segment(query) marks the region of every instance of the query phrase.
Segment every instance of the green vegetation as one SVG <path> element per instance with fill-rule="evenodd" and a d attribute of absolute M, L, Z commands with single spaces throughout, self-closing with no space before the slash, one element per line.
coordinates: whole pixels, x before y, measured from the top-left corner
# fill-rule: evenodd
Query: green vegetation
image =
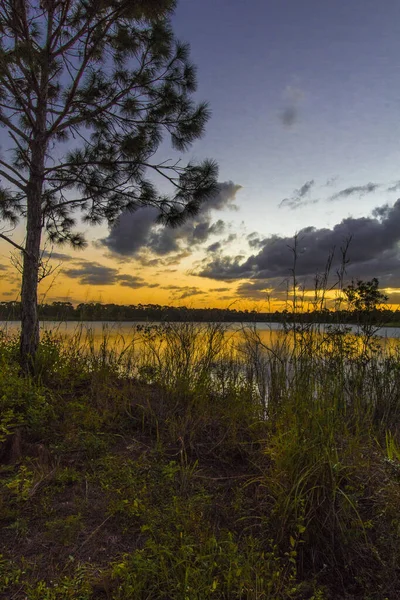
<path fill-rule="evenodd" d="M 292 600 L 396 600 L 400 593 L 400 436 L 400 353 L 387 353 L 367 331 L 362 337 L 349 336 L 342 327 L 332 327 L 329 331 L 307 326 L 284 331 L 274 347 L 265 347 L 254 328 L 245 329 L 240 339 L 229 337 L 222 326 L 185 323 L 142 328 L 140 352 L 133 345 L 117 352 L 104 341 L 97 350 L 82 338 L 64 345 L 50 333 L 42 339 L 35 363 L 35 377 L 20 377 L 18 361 L 18 340 L 3 336 L 0 340 L 0 598 L 20 600 L 109 599 L 118 600 L 201 600 L 205 599 Z"/>

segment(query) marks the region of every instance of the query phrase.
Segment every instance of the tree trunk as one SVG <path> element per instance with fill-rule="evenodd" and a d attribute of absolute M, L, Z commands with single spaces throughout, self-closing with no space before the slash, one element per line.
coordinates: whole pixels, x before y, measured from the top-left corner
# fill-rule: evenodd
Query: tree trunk
<path fill-rule="evenodd" d="M 22 287 L 21 294 L 21 327 L 20 350 L 21 365 L 24 372 L 32 372 L 33 368 L 33 363 L 39 342 L 39 326 L 37 304 L 39 263 L 40 252 L 41 232 L 42 227 L 40 197 L 38 203 L 36 199 L 31 198 L 28 202 L 27 217 L 27 233 L 23 265 Z"/>
<path fill-rule="evenodd" d="M 53 22 L 53 10 L 48 18 L 47 31 L 47 41 L 41 57 L 40 81 L 35 110 L 35 124 L 33 128 L 33 135 L 29 145 L 30 164 L 29 169 L 29 178 L 27 188 L 27 208 L 26 241 L 23 262 L 23 270 L 21 296 L 21 323 L 20 356 L 21 367 L 25 373 L 34 372 L 35 358 L 39 343 L 38 296 L 38 282 L 40 255 L 41 233 L 44 226 L 42 208 L 42 196 L 45 178 L 45 162 L 48 140 L 46 129 L 46 124 L 49 78 L 50 44 Z"/>
<path fill-rule="evenodd" d="M 34 372 L 34 361 L 39 342 L 38 295 L 38 283 L 41 236 L 43 224 L 42 207 L 42 196 L 44 177 L 44 165 L 46 142 L 42 136 L 38 136 L 31 144 L 31 169 L 27 193 L 27 224 L 26 228 L 27 234 L 23 262 L 23 269 L 21 299 L 21 322 L 20 355 L 21 367 L 25 373 Z"/>

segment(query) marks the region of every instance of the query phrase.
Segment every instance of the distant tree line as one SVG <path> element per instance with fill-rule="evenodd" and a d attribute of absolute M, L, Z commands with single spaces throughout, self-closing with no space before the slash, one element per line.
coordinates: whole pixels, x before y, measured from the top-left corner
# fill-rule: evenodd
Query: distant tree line
<path fill-rule="evenodd" d="M 54 302 L 50 304 L 43 304 L 39 306 L 39 319 L 44 320 L 69 321 L 138 321 L 151 322 L 155 321 L 178 322 L 190 321 L 195 322 L 250 322 L 305 323 L 358 323 L 368 319 L 369 322 L 379 324 L 400 324 L 400 312 L 386 308 L 361 306 L 351 307 L 347 310 L 337 310 L 333 311 L 325 309 L 293 313 L 289 310 L 266 312 L 251 310 L 223 309 L 217 308 L 190 308 L 183 306 L 166 306 L 155 304 L 124 305 L 95 303 L 81 303 L 76 306 L 69 302 Z M 21 310 L 21 302 L 11 301 L 0 302 L 0 321 L 20 320 Z"/>

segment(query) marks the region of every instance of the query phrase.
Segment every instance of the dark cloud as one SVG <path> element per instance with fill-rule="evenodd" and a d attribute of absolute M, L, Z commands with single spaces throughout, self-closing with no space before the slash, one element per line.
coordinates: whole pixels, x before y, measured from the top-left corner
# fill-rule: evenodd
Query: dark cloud
<path fill-rule="evenodd" d="M 232 182 L 219 183 L 219 192 L 213 197 L 204 203 L 199 214 L 175 229 L 161 226 L 156 223 L 158 212 L 155 207 L 143 207 L 134 212 L 124 212 L 110 230 L 109 235 L 100 241 L 101 245 L 117 255 L 130 256 L 143 260 L 149 260 L 148 254 L 154 254 L 162 258 L 175 253 L 181 260 L 183 252 L 187 252 L 192 248 L 208 241 L 211 236 L 221 235 L 225 229 L 225 224 L 223 220 L 212 221 L 212 212 L 221 210 L 237 208 L 234 202 L 237 193 L 242 187 Z"/>
<path fill-rule="evenodd" d="M 211 253 L 220 251 L 221 249 L 236 240 L 238 236 L 234 233 L 230 233 L 228 237 L 220 241 L 215 242 L 207 247 L 205 248 L 206 252 Z"/>
<path fill-rule="evenodd" d="M 78 279 L 80 284 L 89 285 L 111 285 L 117 283 L 118 270 L 114 268 L 104 266 L 97 263 L 87 262 L 81 262 L 79 267 L 64 270 L 64 274 L 71 278 Z"/>
<path fill-rule="evenodd" d="M 238 237 L 236 233 L 231 233 L 222 243 L 225 245 L 230 243 L 236 240 Z"/>
<path fill-rule="evenodd" d="M 171 284 L 171 285 L 161 287 L 160 289 L 167 290 L 171 291 L 174 298 L 179 299 L 184 299 L 190 297 L 190 296 L 201 295 L 205 294 L 206 292 L 201 290 L 197 287 L 191 286 L 185 286 L 175 285 Z"/>
<path fill-rule="evenodd" d="M 146 285 L 148 285 L 144 282 L 143 278 L 126 274 L 116 275 L 116 280 L 119 284 L 120 285 L 124 287 L 128 287 L 134 289 L 140 288 Z M 154 287 L 153 285 L 150 287 Z"/>
<path fill-rule="evenodd" d="M 372 210 L 372 216 L 377 218 L 380 219 L 387 219 L 392 209 L 389 205 L 390 204 L 387 204 L 377 207 Z"/>
<path fill-rule="evenodd" d="M 76 260 L 76 257 L 71 256 L 63 253 L 56 252 L 44 250 L 42 253 L 42 257 L 51 259 L 56 260 L 64 261 L 64 262 Z"/>
<path fill-rule="evenodd" d="M 216 222 L 211 224 L 205 221 L 201 222 L 194 227 L 193 231 L 189 237 L 191 237 L 194 243 L 201 243 L 206 241 L 212 235 L 220 235 L 224 232 L 225 228 L 225 224 L 223 220 L 220 219 Z"/>
<path fill-rule="evenodd" d="M 267 280 L 260 280 L 256 281 L 247 281 L 240 284 L 237 289 L 237 294 L 242 297 L 249 299 L 260 300 L 266 300 L 271 289 L 271 283 Z"/>
<path fill-rule="evenodd" d="M 309 194 L 311 190 L 315 185 L 315 180 L 310 180 L 305 182 L 301 188 L 294 191 L 291 197 L 282 200 L 279 205 L 280 208 L 287 207 L 294 210 L 302 206 L 302 207 L 308 204 L 314 204 L 318 202 L 318 200 L 312 200 L 308 198 Z"/>
<path fill-rule="evenodd" d="M 156 209 L 152 207 L 143 207 L 132 213 L 126 212 L 120 216 L 118 220 L 111 228 L 108 236 L 101 241 L 103 245 L 119 255 L 132 256 L 145 246 L 149 238 L 152 233 L 158 213 Z"/>
<path fill-rule="evenodd" d="M 218 292 L 223 292 L 228 291 L 231 289 L 227 287 L 219 287 L 217 288 L 213 288 L 209 291 Z"/>
<path fill-rule="evenodd" d="M 147 284 L 145 280 L 138 276 L 134 276 L 127 274 L 120 274 L 118 269 L 105 266 L 98 263 L 86 261 L 81 261 L 78 266 L 73 268 L 64 270 L 64 274 L 69 277 L 74 279 L 78 279 L 80 284 L 85 285 L 105 286 L 118 284 L 124 287 L 128 287 L 135 289 L 145 287 L 159 287 L 158 283 Z"/>
<path fill-rule="evenodd" d="M 286 207 L 292 210 L 311 204 L 316 204 L 319 200 L 309 198 L 311 190 L 315 187 L 315 182 L 314 179 L 307 181 L 298 189 L 294 190 L 291 196 L 283 199 L 278 206 L 281 208 Z M 353 196 L 361 197 L 367 194 L 374 193 L 378 188 L 382 187 L 382 184 L 369 182 L 369 183 L 363 185 L 347 187 L 332 195 L 328 199 L 328 201 L 334 201 Z M 325 183 L 322 187 L 331 187 L 335 182 L 337 178 L 332 178 Z M 388 188 L 388 191 L 393 191 L 398 188 L 394 185 L 392 188 Z M 250 245 L 252 245 L 251 240 L 249 241 Z"/>
<path fill-rule="evenodd" d="M 378 277 L 382 287 L 400 287 L 400 199 L 391 208 L 386 206 L 377 208 L 372 217 L 346 218 L 331 229 L 307 227 L 298 232 L 297 239 L 297 254 L 296 277 L 312 279 L 319 272 L 324 270 L 328 257 L 335 247 L 338 255 L 339 249 L 351 238 L 347 257 L 350 261 L 347 270 L 349 277 L 359 277 L 363 279 Z M 289 250 L 294 247 L 294 239 L 289 237 L 273 236 L 263 240 L 263 244 L 259 252 L 244 260 L 239 256 L 220 256 L 204 262 L 201 270 L 197 274 L 214 280 L 227 281 L 246 279 L 253 281 L 264 280 L 272 287 L 276 287 L 283 279 L 287 279 L 293 266 L 293 252 Z"/>
<path fill-rule="evenodd" d="M 256 248 L 254 249 L 260 248 L 263 246 L 263 242 L 264 240 L 259 238 L 255 238 L 248 241 L 249 245 L 251 248 Z"/>
<path fill-rule="evenodd" d="M 333 195 L 329 199 L 330 201 L 334 201 L 354 195 L 358 195 L 360 197 L 365 195 L 371 193 L 375 192 L 381 185 L 381 184 L 371 182 L 364 185 L 358 186 L 354 186 L 343 189 Z"/>
<path fill-rule="evenodd" d="M 217 280 L 225 281 L 248 278 L 251 277 L 253 272 L 251 268 L 245 269 L 245 266 L 248 261 L 242 264 L 243 255 L 239 255 L 234 257 L 226 256 L 219 256 L 209 262 L 205 261 L 205 265 L 199 272 L 194 274 L 204 277 Z"/>
<path fill-rule="evenodd" d="M 257 248 L 262 247 L 264 241 L 260 238 L 258 233 L 254 232 L 252 232 L 252 233 L 248 235 L 246 239 L 247 239 L 248 243 L 251 248 Z"/>
<path fill-rule="evenodd" d="M 135 260 L 142 266 L 147 267 L 167 267 L 177 265 L 185 258 L 191 255 L 191 253 L 188 249 L 169 256 L 162 257 L 152 258 L 153 254 L 142 252 L 135 256 Z M 163 273 L 177 271 L 175 270 L 167 269 L 163 269 Z M 126 262 L 126 258 L 124 261 L 118 261 L 121 262 Z M 111 259 L 114 255 L 111 255 Z"/>
<path fill-rule="evenodd" d="M 298 190 L 298 194 L 299 198 L 302 198 L 308 194 L 311 188 L 315 185 L 315 181 L 313 180 L 309 180 Z"/>
<path fill-rule="evenodd" d="M 161 271 L 159 271 L 155 274 L 158 275 L 165 275 L 167 273 L 174 273 L 178 272 L 178 269 L 164 269 Z"/>
<path fill-rule="evenodd" d="M 205 293 L 205 292 L 196 287 L 186 287 L 184 288 L 180 288 L 183 290 L 181 295 L 180 293 L 179 298 L 180 300 L 185 299 L 193 296 L 206 294 Z"/>
<path fill-rule="evenodd" d="M 0 271 L 4 271 L 8 270 L 8 267 L 2 264 L 0 264 Z"/>
<path fill-rule="evenodd" d="M 207 252 L 211 252 L 209 253 L 215 252 L 220 250 L 222 246 L 221 242 L 216 242 L 210 245 L 206 248 Z"/>

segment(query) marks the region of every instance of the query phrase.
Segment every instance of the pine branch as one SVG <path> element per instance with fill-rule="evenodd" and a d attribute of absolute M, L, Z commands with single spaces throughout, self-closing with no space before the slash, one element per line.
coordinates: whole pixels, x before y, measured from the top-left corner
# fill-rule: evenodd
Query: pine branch
<path fill-rule="evenodd" d="M 29 138 L 22 130 L 15 126 L 13 122 L 8 119 L 4 114 L 0 112 L 0 123 L 1 123 L 7 127 L 17 135 L 23 139 L 27 142 L 29 142 Z"/>
<path fill-rule="evenodd" d="M 1 175 L 11 183 L 20 189 L 22 190 L 20 191 L 26 192 L 26 187 L 19 182 L 19 181 L 12 177 L 4 171 L 1 168 L 0 170 L 0 175 Z"/>
<path fill-rule="evenodd" d="M 22 180 L 26 185 L 29 182 L 21 175 L 22 174 L 11 166 L 11 165 L 0 159 L 0 164 L 9 170 Z"/>
<path fill-rule="evenodd" d="M 16 243 L 10 238 L 4 234 L 2 233 L 0 233 L 0 237 L 9 243 L 17 249 L 23 253 L 26 254 L 26 250 L 21 246 Z"/>

